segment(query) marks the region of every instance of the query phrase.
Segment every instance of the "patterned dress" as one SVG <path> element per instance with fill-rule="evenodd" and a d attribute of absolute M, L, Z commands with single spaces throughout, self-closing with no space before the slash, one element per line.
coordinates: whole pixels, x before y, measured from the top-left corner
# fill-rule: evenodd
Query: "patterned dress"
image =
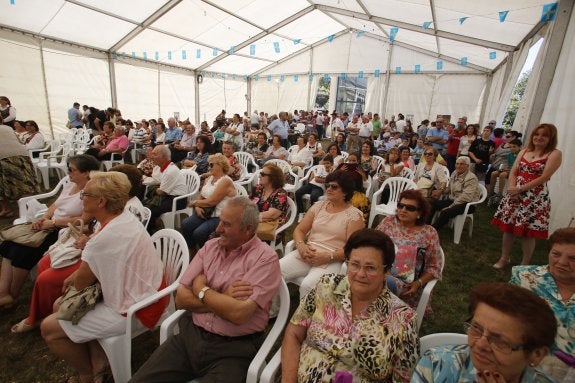
<path fill-rule="evenodd" d="M 520 194 L 518 199 L 513 199 L 507 193 L 502 200 L 491 222 L 494 225 L 498 226 L 501 231 L 514 234 L 518 236 L 541 239 L 547 239 L 548 235 L 548 226 L 550 215 L 550 200 L 548 188 L 546 182 L 534 188 L 532 188 Z M 542 175 L 546 165 L 548 157 L 530 162 L 523 156 L 520 161 L 516 180 L 516 184 L 518 188 L 539 177 Z"/>
<path fill-rule="evenodd" d="M 471 348 L 467 345 L 444 345 L 427 350 L 418 363 L 415 371 L 411 380 L 412 383 L 469 383 L 478 381 L 476 368 L 473 364 L 471 357 Z M 552 383 L 555 381 L 539 369 L 527 366 L 523 372 L 520 383 Z"/>
<path fill-rule="evenodd" d="M 301 348 L 298 372 L 298 382 L 315 383 L 331 383 L 337 372 L 345 371 L 354 375 L 354 382 L 409 382 L 419 353 L 419 342 L 416 327 L 416 313 L 386 289 L 356 318 L 352 318 L 351 293 L 348 278 L 342 275 L 330 274 L 322 276 L 315 288 L 302 299 L 298 308 L 291 319 L 292 324 L 305 327 L 308 331 Z"/>
<path fill-rule="evenodd" d="M 286 216 L 288 208 L 287 196 L 287 192 L 282 188 L 274 190 L 272 194 L 265 199 L 263 197 L 264 189 L 262 185 L 258 184 L 252 193 L 251 199 L 258 207 L 259 212 L 263 212 L 267 211 L 271 208 L 279 209 L 281 213 L 279 220 L 279 226 L 283 225 L 286 220 Z"/>
<path fill-rule="evenodd" d="M 431 225 L 426 225 L 412 229 L 408 229 L 402 226 L 396 216 L 388 216 L 377 226 L 376 230 L 382 231 L 390 237 L 396 246 L 396 258 L 391 270 L 391 274 L 396 280 L 398 295 L 400 295 L 405 285 L 414 281 L 421 277 L 424 272 L 430 273 L 434 278 L 441 279 L 443 266 L 441 262 L 440 245 L 437 232 Z M 414 309 L 417 305 L 423 289 L 421 287 L 417 293 L 410 297 L 403 300 Z"/>

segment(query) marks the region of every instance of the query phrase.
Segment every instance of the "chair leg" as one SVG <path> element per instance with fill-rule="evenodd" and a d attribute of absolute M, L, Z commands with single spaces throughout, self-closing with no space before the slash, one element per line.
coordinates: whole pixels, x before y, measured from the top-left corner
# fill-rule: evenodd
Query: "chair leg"
<path fill-rule="evenodd" d="M 468 234 L 469 238 L 472 238 L 472 234 L 474 221 L 473 215 L 468 215 L 470 216 L 466 217 L 470 219 L 469 229 L 468 230 Z"/>
<path fill-rule="evenodd" d="M 174 229 L 174 223 L 175 217 L 174 213 L 169 212 L 167 213 L 163 213 L 160 217 L 160 218 L 162 221 L 165 228 Z"/>
<path fill-rule="evenodd" d="M 50 189 L 49 176 L 49 169 L 47 168 L 42 167 L 41 169 L 40 167 L 40 171 L 42 178 L 45 190 L 49 190 Z"/>
<path fill-rule="evenodd" d="M 129 381 L 131 377 L 131 363 L 128 352 L 124 348 L 123 336 L 116 336 L 116 337 L 101 339 L 98 340 L 105 352 L 108 359 L 115 383 L 125 383 Z"/>
<path fill-rule="evenodd" d="M 459 215 L 454 218 L 454 223 L 453 227 L 454 233 L 454 243 L 459 245 L 461 237 L 463 229 L 465 222 L 465 218 L 463 215 Z"/>

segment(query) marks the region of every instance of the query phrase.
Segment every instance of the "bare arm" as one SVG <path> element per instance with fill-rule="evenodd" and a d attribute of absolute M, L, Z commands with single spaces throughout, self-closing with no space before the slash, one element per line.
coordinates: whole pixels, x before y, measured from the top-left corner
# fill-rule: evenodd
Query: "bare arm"
<path fill-rule="evenodd" d="M 193 206 L 202 207 L 210 207 L 215 206 L 223 200 L 226 196 L 230 194 L 230 187 L 233 188 L 233 184 L 231 180 L 227 179 L 223 179 L 217 186 L 212 194 L 208 198 L 202 199 L 197 200 L 193 202 Z"/>
<path fill-rule="evenodd" d="M 281 351 L 282 382 L 283 383 L 297 383 L 297 374 L 299 363 L 301 347 L 306 337 L 307 328 L 289 323 L 285 331 Z"/>
<path fill-rule="evenodd" d="M 77 290 L 80 290 L 95 283 L 97 280 L 96 276 L 95 276 L 87 263 L 82 262 L 80 267 L 77 271 L 74 280 L 74 285 Z"/>
<path fill-rule="evenodd" d="M 538 186 L 548 181 L 560 166 L 562 161 L 562 154 L 560 150 L 554 150 L 549 156 L 543 172 L 541 176 L 520 187 L 522 193 L 523 192 Z"/>

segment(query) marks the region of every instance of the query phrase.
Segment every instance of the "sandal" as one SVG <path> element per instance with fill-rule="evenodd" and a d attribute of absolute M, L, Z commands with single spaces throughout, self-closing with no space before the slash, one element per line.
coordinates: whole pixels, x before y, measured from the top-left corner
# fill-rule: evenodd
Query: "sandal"
<path fill-rule="evenodd" d="M 36 325 L 31 325 L 26 322 L 28 318 L 26 318 L 21 321 L 13 326 L 12 325 L 11 332 L 14 333 L 22 333 L 29 332 L 33 330 L 38 326 Z"/>
<path fill-rule="evenodd" d="M 502 269 L 510 263 L 510 259 L 501 259 L 496 263 L 491 266 L 496 269 Z"/>

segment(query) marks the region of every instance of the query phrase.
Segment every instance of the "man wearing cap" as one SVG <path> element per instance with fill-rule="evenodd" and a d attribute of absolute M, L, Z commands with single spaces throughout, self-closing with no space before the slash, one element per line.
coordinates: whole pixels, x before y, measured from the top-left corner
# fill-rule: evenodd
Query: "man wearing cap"
<path fill-rule="evenodd" d="M 476 175 L 469 171 L 470 163 L 469 157 L 461 156 L 457 158 L 455 165 L 455 170 L 452 174 L 448 186 L 443 193 L 447 195 L 447 199 L 439 199 L 433 198 L 429 200 L 432 207 L 428 220 L 430 221 L 436 211 L 440 211 L 440 215 L 433 225 L 439 231 L 449 220 L 464 212 L 466 204 L 470 202 L 478 201 L 480 196 L 480 191 L 478 185 L 478 179 Z M 474 210 L 474 206 L 471 206 L 469 211 L 471 214 Z"/>

